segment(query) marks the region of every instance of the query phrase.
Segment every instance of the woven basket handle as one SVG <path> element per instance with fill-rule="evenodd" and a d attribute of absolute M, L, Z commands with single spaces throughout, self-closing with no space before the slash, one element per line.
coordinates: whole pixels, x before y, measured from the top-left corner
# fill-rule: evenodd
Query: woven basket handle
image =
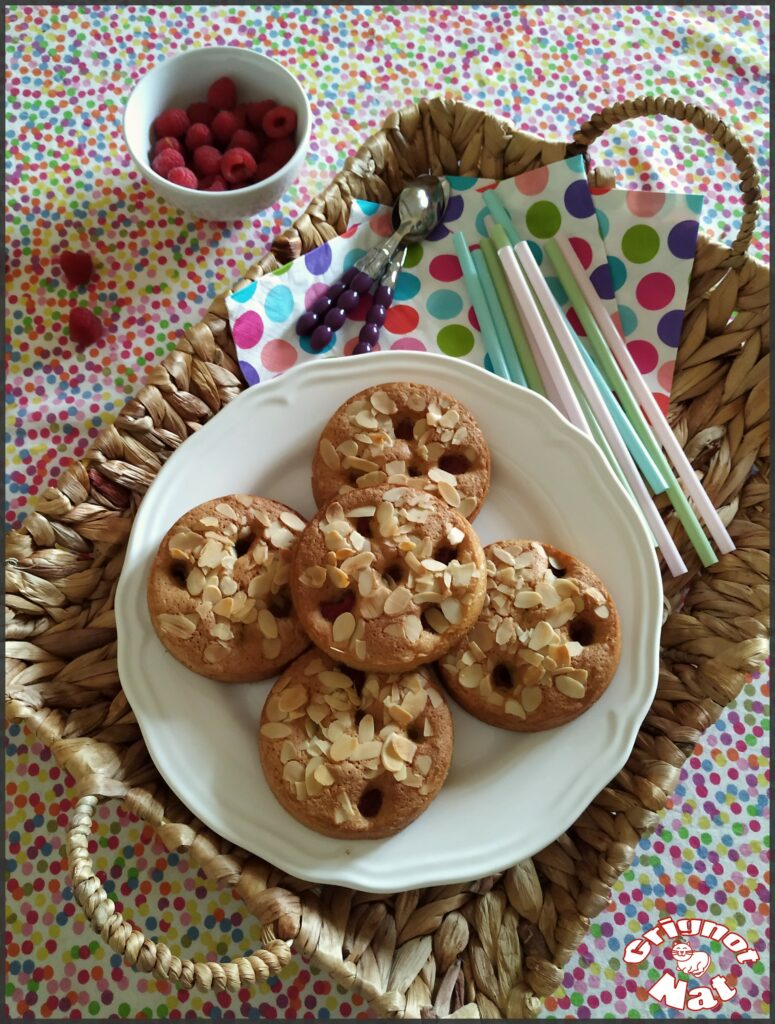
<path fill-rule="evenodd" d="M 588 146 L 612 126 L 628 120 L 646 116 L 664 115 L 695 126 L 713 138 L 732 157 L 741 179 L 740 189 L 744 203 L 741 227 L 729 255 L 719 266 L 725 268 L 741 265 L 750 244 L 759 211 L 758 201 L 761 196 L 758 173 L 751 155 L 746 147 L 724 122 L 698 105 L 687 103 L 667 97 L 656 97 L 648 95 L 611 106 L 594 115 L 575 132 L 574 137 L 576 151 L 585 153 Z"/>
<path fill-rule="evenodd" d="M 240 988 L 277 974 L 291 958 L 291 943 L 271 937 L 262 948 L 247 956 L 226 962 L 182 960 L 163 943 L 155 943 L 123 918 L 106 892 L 94 870 L 88 847 L 98 800 L 97 796 L 83 796 L 77 803 L 67 834 L 67 850 L 75 899 L 82 908 L 95 931 L 130 965 L 161 979 L 172 981 L 181 988 L 237 992 Z"/>

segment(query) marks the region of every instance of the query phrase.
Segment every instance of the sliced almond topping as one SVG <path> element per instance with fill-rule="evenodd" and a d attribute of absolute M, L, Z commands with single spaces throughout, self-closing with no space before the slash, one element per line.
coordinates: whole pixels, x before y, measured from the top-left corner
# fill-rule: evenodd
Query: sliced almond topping
<path fill-rule="evenodd" d="M 450 545 L 454 546 L 460 544 L 465 539 L 465 535 L 464 531 L 454 525 L 448 524 L 446 532 L 447 539 Z"/>
<path fill-rule="evenodd" d="M 378 486 L 387 481 L 387 475 L 382 471 L 371 471 L 358 477 L 355 485 L 359 488 L 364 488 Z"/>
<path fill-rule="evenodd" d="M 477 662 L 472 665 L 464 665 L 460 670 L 458 678 L 460 685 L 467 689 L 477 689 L 484 675 L 483 669 Z"/>
<path fill-rule="evenodd" d="M 277 622 L 272 612 L 267 609 L 261 609 L 258 614 L 258 625 L 261 632 L 266 639 L 273 639 L 278 637 L 278 627 Z"/>
<path fill-rule="evenodd" d="M 359 456 L 346 457 L 343 463 L 343 468 L 351 468 L 359 471 L 363 473 L 369 473 L 378 470 L 380 467 L 376 462 Z"/>
<path fill-rule="evenodd" d="M 350 639 L 356 627 L 356 622 L 354 617 L 351 612 L 344 612 L 334 620 L 332 628 L 332 636 L 335 643 L 343 643 Z"/>
<path fill-rule="evenodd" d="M 512 557 L 512 563 L 516 569 L 522 569 L 531 566 L 534 560 L 534 554 L 531 548 L 518 555 Z"/>
<path fill-rule="evenodd" d="M 186 586 L 189 593 L 193 596 L 198 596 L 203 592 L 205 584 L 205 577 L 202 571 L 199 567 L 195 567 L 187 574 Z"/>
<path fill-rule="evenodd" d="M 457 489 L 452 485 L 444 481 L 440 481 L 437 485 L 438 492 L 441 498 L 452 508 L 459 508 L 461 504 L 461 497 Z"/>
<path fill-rule="evenodd" d="M 282 640 L 278 637 L 274 638 L 265 638 L 262 643 L 262 650 L 264 657 L 268 660 L 275 660 L 282 652 Z"/>
<path fill-rule="evenodd" d="M 267 530 L 267 538 L 272 545 L 279 549 L 287 549 L 293 546 L 296 540 L 295 536 L 291 531 L 284 527 L 274 524 L 271 528 Z"/>
<path fill-rule="evenodd" d="M 201 535 L 189 529 L 185 529 L 172 537 L 169 542 L 168 546 L 170 550 L 174 549 L 183 553 L 187 553 L 195 551 L 201 547 L 204 542 Z"/>
<path fill-rule="evenodd" d="M 594 614 L 598 617 L 602 619 L 607 619 L 609 616 L 609 610 L 607 606 L 603 604 L 598 606 L 594 610 Z"/>
<path fill-rule="evenodd" d="M 510 619 L 504 619 L 497 628 L 495 639 L 497 644 L 502 646 L 510 642 L 515 637 L 515 630 L 513 621 Z"/>
<path fill-rule="evenodd" d="M 258 565 L 262 565 L 266 562 L 269 553 L 267 545 L 262 541 L 254 545 L 251 553 L 254 562 Z"/>
<path fill-rule="evenodd" d="M 407 640 L 411 643 L 416 643 L 422 634 L 423 630 L 422 622 L 418 616 L 414 615 L 406 615 L 403 620 L 403 629 Z"/>
<path fill-rule="evenodd" d="M 384 628 L 384 632 L 386 635 L 401 639 L 406 639 L 402 622 L 390 623 Z"/>
<path fill-rule="evenodd" d="M 453 625 L 459 624 L 462 616 L 462 606 L 459 600 L 454 597 L 449 597 L 442 601 L 440 607 L 445 618 Z"/>
<path fill-rule="evenodd" d="M 275 722 L 267 722 L 261 726 L 261 734 L 269 739 L 283 739 L 287 737 L 291 734 L 291 728 L 286 724 Z"/>
<path fill-rule="evenodd" d="M 427 776 L 432 765 L 432 760 L 430 756 L 425 754 L 421 754 L 414 757 L 413 765 L 422 776 Z"/>
<path fill-rule="evenodd" d="M 398 408 L 394 401 L 384 391 L 376 391 L 370 397 L 371 405 L 379 412 L 385 415 L 391 415 L 398 411 Z"/>
<path fill-rule="evenodd" d="M 358 739 L 360 744 L 365 744 L 373 741 L 375 732 L 374 719 L 371 714 L 366 714 L 360 722 L 358 729 Z"/>
<path fill-rule="evenodd" d="M 269 592 L 271 588 L 273 580 L 271 572 L 263 572 L 262 574 L 251 579 L 248 585 L 248 596 L 252 598 L 261 598 L 266 596 Z"/>
<path fill-rule="evenodd" d="M 541 687 L 531 686 L 525 688 L 521 691 L 520 698 L 522 705 L 527 713 L 535 711 L 541 703 L 543 694 Z"/>
<path fill-rule="evenodd" d="M 283 510 L 280 514 L 280 520 L 288 527 L 292 530 L 299 532 L 305 530 L 306 524 L 304 520 L 291 510 Z"/>
<path fill-rule="evenodd" d="M 326 764 L 319 764 L 314 771 L 314 778 L 321 786 L 326 787 L 333 785 L 335 781 L 334 777 Z"/>
<path fill-rule="evenodd" d="M 565 645 L 570 659 L 580 655 L 584 649 L 582 645 L 575 641 L 568 641 Z"/>
<path fill-rule="evenodd" d="M 392 744 L 394 738 L 397 733 L 391 733 L 387 738 L 382 746 L 380 755 L 382 763 L 387 770 L 392 773 L 397 773 L 404 767 L 405 763 L 400 757 L 394 749 Z"/>
<path fill-rule="evenodd" d="M 540 621 L 532 631 L 529 643 L 529 649 L 535 651 L 540 650 L 550 644 L 556 635 L 551 626 L 546 621 Z"/>
<path fill-rule="evenodd" d="M 209 539 L 206 543 L 199 554 L 198 561 L 199 566 L 203 568 L 215 568 L 219 566 L 224 552 L 223 546 L 215 540 Z"/>
<path fill-rule="evenodd" d="M 512 699 L 505 701 L 504 709 L 506 713 L 524 719 L 526 716 L 525 710 L 520 702 Z"/>
<path fill-rule="evenodd" d="M 214 614 L 228 618 L 230 618 L 234 607 L 234 600 L 230 597 L 226 597 L 214 604 L 213 610 Z"/>
<path fill-rule="evenodd" d="M 333 740 L 329 753 L 331 760 L 337 762 L 343 761 L 349 758 L 359 745 L 358 741 L 354 735 L 347 733 L 342 733 Z"/>
<path fill-rule="evenodd" d="M 367 409 L 363 409 L 355 415 L 354 420 L 358 425 L 367 429 L 378 429 L 379 425 L 373 413 Z"/>
<path fill-rule="evenodd" d="M 379 757 L 382 749 L 382 741 L 378 740 L 373 740 L 365 743 L 358 743 L 355 750 L 350 754 L 348 759 L 354 761 L 367 761 Z"/>
<path fill-rule="evenodd" d="M 585 687 L 583 683 L 567 675 L 558 675 L 554 677 L 554 684 L 558 691 L 564 695 L 572 699 L 582 699 L 585 695 Z"/>
<path fill-rule="evenodd" d="M 335 566 L 328 566 L 327 573 L 328 578 L 331 583 L 338 588 L 343 589 L 349 585 L 349 578 L 346 572 Z"/>
<path fill-rule="evenodd" d="M 327 577 L 327 572 L 325 567 L 316 565 L 307 568 L 299 575 L 299 580 L 303 585 L 315 588 L 319 588 L 323 586 Z"/>
<path fill-rule="evenodd" d="M 223 647 L 216 643 L 211 643 L 205 648 L 203 656 L 206 663 L 213 664 L 217 662 L 223 653 Z"/>
<path fill-rule="evenodd" d="M 281 710 L 285 712 L 291 712 L 303 706 L 307 700 L 307 693 L 305 687 L 301 685 L 294 685 L 282 691 L 278 698 L 278 705 Z"/>
<path fill-rule="evenodd" d="M 412 595 L 406 586 L 399 586 L 388 594 L 383 607 L 384 614 L 391 616 L 401 614 L 410 607 L 412 600 Z"/>
<path fill-rule="evenodd" d="M 338 453 L 329 439 L 323 438 L 320 443 L 319 447 L 319 451 L 321 458 L 327 467 L 334 471 L 340 469 L 340 459 Z"/>
<path fill-rule="evenodd" d="M 514 599 L 514 607 L 522 609 L 527 609 L 541 606 L 543 602 L 541 595 L 537 592 L 528 590 L 519 592 Z"/>
<path fill-rule="evenodd" d="M 475 497 L 471 496 L 467 496 L 462 499 L 457 509 L 460 515 L 467 518 L 474 512 L 477 506 L 477 501 Z"/>
<path fill-rule="evenodd" d="M 295 752 L 295 746 L 291 741 L 287 740 L 282 745 L 280 757 L 281 763 L 284 765 L 294 758 Z"/>
<path fill-rule="evenodd" d="M 221 622 L 213 624 L 210 628 L 210 633 L 214 638 L 225 641 L 233 639 L 234 634 L 229 624 L 227 623 Z"/>
<path fill-rule="evenodd" d="M 433 727 L 431 722 L 429 718 L 426 718 L 423 728 L 423 733 L 424 737 L 428 738 L 434 735 Z"/>
<path fill-rule="evenodd" d="M 233 508 L 232 506 L 225 502 L 221 502 L 215 506 L 215 510 L 220 514 L 232 520 L 239 522 L 243 521 L 237 512 Z"/>
<path fill-rule="evenodd" d="M 303 765 L 298 761 L 294 760 L 290 760 L 285 763 L 283 771 L 283 779 L 290 782 L 299 782 L 303 781 L 305 772 Z"/>
<path fill-rule="evenodd" d="M 522 648 L 518 653 L 518 657 L 523 660 L 534 666 L 540 667 L 543 662 L 543 657 L 533 650 Z"/>
<path fill-rule="evenodd" d="M 181 639 L 189 639 L 196 631 L 196 623 L 183 614 L 179 613 L 163 613 L 158 616 L 158 622 L 160 629 L 164 632 Z"/>
<path fill-rule="evenodd" d="M 404 734 L 399 732 L 392 735 L 393 748 L 402 760 L 408 763 L 411 763 L 417 751 L 417 745 Z"/>

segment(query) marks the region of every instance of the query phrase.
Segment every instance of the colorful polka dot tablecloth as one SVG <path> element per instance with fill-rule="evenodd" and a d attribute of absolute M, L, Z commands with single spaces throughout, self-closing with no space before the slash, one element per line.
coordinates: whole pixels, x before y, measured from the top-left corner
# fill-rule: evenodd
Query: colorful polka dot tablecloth
<path fill-rule="evenodd" d="M 29 503 L 70 460 L 80 457 L 175 339 L 305 205 L 387 113 L 413 97 L 446 92 L 511 118 L 521 128 L 564 140 L 594 111 L 621 98 L 651 92 L 700 102 L 723 117 L 752 151 L 763 174 L 768 150 L 768 17 L 765 7 L 511 6 L 259 7 L 19 6 L 6 7 L 7 471 L 6 522 L 13 525 Z M 693 752 L 657 831 L 641 844 L 632 867 L 617 881 L 609 910 L 599 916 L 564 974 L 563 993 L 545 1001 L 544 1017 L 621 1019 L 683 1016 L 647 995 L 667 963 L 661 952 L 640 965 L 623 962 L 625 946 L 663 917 L 698 916 L 723 922 L 760 952 L 760 962 L 739 964 L 717 941 L 706 943 L 715 968 L 735 979 L 736 993 L 720 1013 L 750 1020 L 769 1014 L 768 944 L 768 673 L 755 677 Z M 7 728 L 6 1019 L 190 1018 L 195 1019 L 345 1018 L 368 1015 L 363 1002 L 299 959 L 264 985 L 235 995 L 186 993 L 127 969 L 88 929 L 67 885 L 63 832 L 71 809 L 71 781 L 23 728 Z M 253 221 L 218 224 L 193 221 L 159 201 L 133 170 L 121 136 L 122 106 L 134 81 L 166 54 L 205 44 L 252 45 L 291 65 L 311 96 L 314 135 L 303 175 L 278 204 Z M 100 809 L 93 849 L 108 889 L 145 932 L 190 955 L 233 956 L 259 942 L 257 927 L 230 892 L 215 890 L 183 857 L 166 853 L 151 831 L 108 805 Z M 737 232 L 740 206 L 732 162 L 691 128 L 640 120 L 614 128 L 592 148 L 592 158 L 618 169 L 626 184 L 643 192 L 703 194 L 702 231 L 727 240 Z M 67 337 L 67 316 L 74 302 L 94 310 L 107 328 L 102 342 L 78 351 Z M 63 249 L 86 249 L 97 271 L 87 287 L 68 289 L 56 262 Z M 768 258 L 766 216 L 753 243 L 758 256 Z M 669 391 L 668 370 L 651 385 Z M 691 1018 L 721 1015 L 698 1009 Z"/>

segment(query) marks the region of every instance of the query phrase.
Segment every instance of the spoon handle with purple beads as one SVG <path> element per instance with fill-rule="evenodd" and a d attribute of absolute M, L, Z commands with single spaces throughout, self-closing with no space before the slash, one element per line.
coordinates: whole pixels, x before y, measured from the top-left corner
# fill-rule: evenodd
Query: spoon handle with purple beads
<path fill-rule="evenodd" d="M 402 247 L 398 250 L 389 263 L 375 290 L 372 304 L 366 318 L 366 322 L 360 331 L 358 342 L 353 350 L 353 354 L 363 354 L 372 351 L 377 342 L 389 308 L 393 300 L 396 284 L 404 264 L 406 256 L 406 248 Z"/>

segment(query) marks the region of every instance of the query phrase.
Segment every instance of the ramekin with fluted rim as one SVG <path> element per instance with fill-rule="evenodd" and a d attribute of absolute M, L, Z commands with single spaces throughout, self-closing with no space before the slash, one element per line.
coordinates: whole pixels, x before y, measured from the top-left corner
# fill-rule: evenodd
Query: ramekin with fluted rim
<path fill-rule="evenodd" d="M 235 46 L 216 46 L 188 50 L 157 64 L 137 82 L 126 104 L 123 123 L 125 139 L 135 166 L 157 194 L 172 205 L 197 217 L 213 221 L 227 221 L 249 217 L 274 204 L 297 178 L 304 160 L 311 132 L 311 113 L 307 95 L 296 77 L 275 60 L 251 49 Z M 237 84 L 239 102 L 259 101 L 270 98 L 295 110 L 297 116 L 296 149 L 291 159 L 268 178 L 237 190 L 220 192 L 199 191 L 176 185 L 155 172 L 150 165 L 151 129 L 154 118 L 165 109 L 173 106 L 185 108 L 191 103 L 205 100 L 208 87 L 214 80 L 227 75 Z"/>

